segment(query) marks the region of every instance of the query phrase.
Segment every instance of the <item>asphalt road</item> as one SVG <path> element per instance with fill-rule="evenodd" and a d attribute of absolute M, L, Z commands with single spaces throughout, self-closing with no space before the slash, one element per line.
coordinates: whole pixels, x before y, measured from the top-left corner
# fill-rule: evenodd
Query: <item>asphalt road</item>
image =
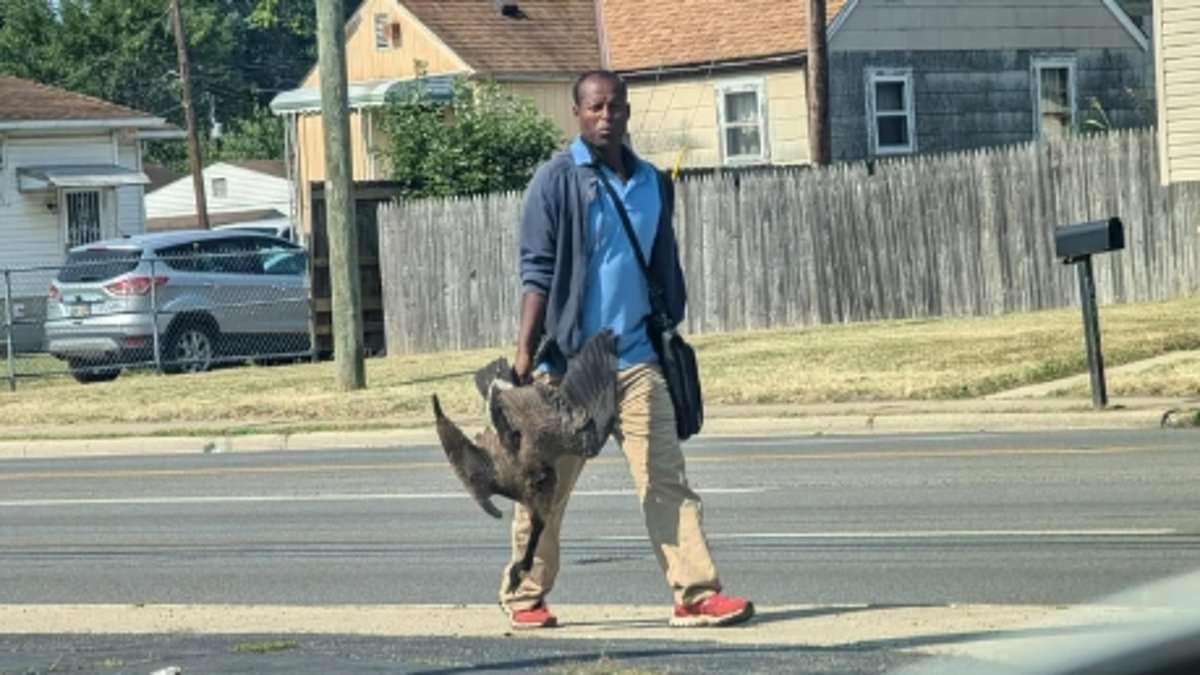
<path fill-rule="evenodd" d="M 1200 566 L 1200 436 L 1191 431 L 831 437 L 709 438 L 687 444 L 690 481 L 705 500 L 706 527 L 726 588 L 765 604 L 827 603 L 907 606 L 955 603 L 1079 603 L 1137 583 Z M 488 518 L 462 491 L 436 447 L 384 451 L 226 454 L 0 462 L 0 604 L 68 603 L 481 604 L 492 603 L 507 551 L 507 523 Z M 620 451 L 611 447 L 584 470 L 565 527 L 564 569 L 552 598 L 557 603 L 663 604 L 665 617 L 670 598 L 645 539 L 639 511 Z M 481 649 L 496 669 L 548 667 L 577 655 L 596 657 L 596 644 L 577 650 L 525 640 L 507 660 L 503 640 L 495 644 L 448 642 L 446 650 Z M 869 672 L 913 658 L 884 650 L 803 654 L 807 672 Z M 729 649 L 724 657 L 699 651 L 687 672 L 705 671 L 704 659 L 749 671 L 776 672 L 798 654 L 765 648 L 755 656 Z M 26 662 L 3 658 L 63 643 L 61 637 L 0 641 L 0 673 Z M 668 645 L 637 644 L 638 664 L 655 667 L 693 658 Z M 334 636 L 286 651 L 308 665 L 343 652 Z M 377 656 L 380 672 L 422 669 L 383 658 L 399 641 L 381 641 L 356 663 L 365 667 Z M 88 660 L 118 643 L 74 641 Z M 119 639 L 140 654 L 156 637 Z M 427 661 L 472 665 L 436 649 Z M 205 672 L 233 672 L 213 660 Z M 527 659 L 540 648 L 548 650 L 539 663 Z M 343 642 L 367 646 L 371 640 L 345 638 Z"/>
<path fill-rule="evenodd" d="M 713 439 L 688 444 L 690 481 L 705 500 L 706 527 L 727 589 L 770 603 L 1076 602 L 1198 564 L 1200 554 L 1200 436 L 1187 431 L 999 435 Z M 507 554 L 507 523 L 488 518 L 462 491 L 435 447 L 389 451 L 114 458 L 1 463 L 0 476 L 0 602 L 191 603 L 491 603 Z M 610 448 L 584 471 L 566 521 L 565 565 L 555 597 L 559 602 L 668 603 L 669 596 L 645 539 L 639 509 L 619 450 Z"/>

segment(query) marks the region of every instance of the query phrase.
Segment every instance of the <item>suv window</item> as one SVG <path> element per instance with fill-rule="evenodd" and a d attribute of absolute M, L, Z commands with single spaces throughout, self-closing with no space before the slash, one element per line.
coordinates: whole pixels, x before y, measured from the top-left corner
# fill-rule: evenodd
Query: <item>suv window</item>
<path fill-rule="evenodd" d="M 69 253 L 57 277 L 59 281 L 68 283 L 102 281 L 133 271 L 137 266 L 142 253 L 141 249 L 90 249 Z"/>
<path fill-rule="evenodd" d="M 272 237 L 270 238 L 259 238 L 255 240 L 263 266 L 263 273 L 270 275 L 303 275 L 307 269 L 306 253 L 303 248 L 295 244 Z"/>
<path fill-rule="evenodd" d="M 198 242 L 190 242 L 156 250 L 157 256 L 163 260 L 170 268 L 180 271 L 195 272 L 206 271 L 203 262 L 198 250 Z"/>
<path fill-rule="evenodd" d="M 269 243 L 261 249 L 261 257 L 263 265 L 263 272 L 268 275 L 303 275 L 306 271 L 307 265 L 306 256 L 302 248 L 286 246 L 279 244 Z"/>
<path fill-rule="evenodd" d="M 239 274 L 263 274 L 263 267 L 256 238 L 250 237 L 237 237 L 233 238 L 208 240 L 199 244 L 205 270 L 216 273 Z"/>

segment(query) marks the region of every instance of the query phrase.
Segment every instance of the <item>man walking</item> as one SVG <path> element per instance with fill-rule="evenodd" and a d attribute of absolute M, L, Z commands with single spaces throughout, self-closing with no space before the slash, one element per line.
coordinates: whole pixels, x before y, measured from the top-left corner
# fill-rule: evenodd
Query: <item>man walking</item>
<path fill-rule="evenodd" d="M 523 291 L 519 332 L 513 370 L 520 382 L 537 376 L 552 382 L 565 371 L 566 359 L 576 353 L 590 336 L 609 328 L 618 339 L 618 418 L 614 435 L 627 458 L 652 545 L 674 597 L 672 626 L 712 626 L 738 623 L 754 616 L 752 602 L 724 594 L 701 526 L 701 500 L 688 486 L 670 397 L 644 326 L 650 307 L 647 281 L 632 247 L 639 246 L 658 285 L 662 287 L 667 311 L 676 323 L 684 317 L 686 294 L 672 223 L 674 198 L 670 181 L 623 144 L 630 113 L 626 87 L 620 77 L 610 71 L 592 71 L 577 79 L 572 93 L 579 134 L 568 147 L 539 168 L 526 193 L 520 231 L 520 269 Z M 568 498 L 584 463 L 580 457 L 565 457 L 559 462 L 555 507 L 541 535 L 532 569 L 512 588 L 508 579 L 530 535 L 530 513 L 517 504 L 512 527 L 513 558 L 503 575 L 500 599 L 514 628 L 551 627 L 558 623 L 545 601 L 559 571 L 560 529 Z M 638 242 L 631 242 L 622 223 L 622 207 Z"/>

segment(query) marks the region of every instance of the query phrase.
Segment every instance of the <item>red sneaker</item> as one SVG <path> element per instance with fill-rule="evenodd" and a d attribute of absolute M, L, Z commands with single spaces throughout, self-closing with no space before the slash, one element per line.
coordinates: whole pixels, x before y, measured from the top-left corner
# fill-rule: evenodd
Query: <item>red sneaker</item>
<path fill-rule="evenodd" d="M 511 627 L 515 629 L 525 629 L 548 628 L 557 626 L 557 617 L 550 612 L 544 602 L 541 602 L 530 609 L 510 611 L 509 614 Z"/>
<path fill-rule="evenodd" d="M 753 603 L 743 598 L 727 596 L 719 592 L 689 606 L 676 605 L 669 625 L 675 627 L 708 627 L 733 625 L 750 619 L 754 614 Z"/>

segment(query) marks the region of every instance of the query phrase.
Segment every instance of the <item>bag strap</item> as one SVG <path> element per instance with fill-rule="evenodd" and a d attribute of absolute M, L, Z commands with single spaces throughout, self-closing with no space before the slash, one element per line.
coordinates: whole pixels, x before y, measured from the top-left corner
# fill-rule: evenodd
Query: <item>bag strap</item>
<path fill-rule="evenodd" d="M 657 314 L 668 315 L 665 309 L 664 292 L 661 286 L 654 280 L 633 228 L 628 214 L 621 199 L 599 166 L 599 161 L 593 154 L 593 162 L 592 167 L 598 179 L 604 186 L 617 212 L 622 225 L 646 280 L 649 293 L 649 298 L 652 311 Z M 662 180 L 656 173 L 655 180 Z"/>

